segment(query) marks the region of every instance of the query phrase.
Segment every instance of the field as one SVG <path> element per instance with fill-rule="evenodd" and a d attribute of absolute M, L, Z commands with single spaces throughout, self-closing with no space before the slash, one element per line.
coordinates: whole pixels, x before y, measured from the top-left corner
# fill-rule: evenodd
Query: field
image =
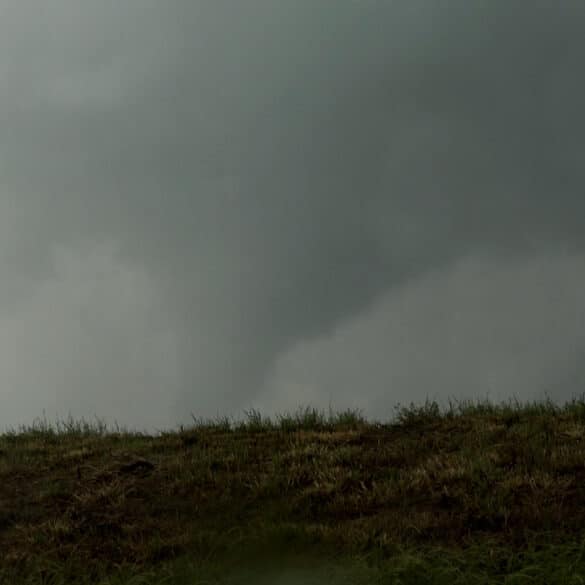
<path fill-rule="evenodd" d="M 585 584 L 585 401 L 576 399 L 560 408 L 550 401 L 528 404 L 460 403 L 441 413 L 436 402 L 399 407 L 393 423 L 369 422 L 353 410 L 329 415 L 307 408 L 269 420 L 253 409 L 242 422 L 195 420 L 192 426 L 154 436 L 72 420 L 50 424 L 45 420 L 0 435 L 0 584 L 145 584 L 358 583 L 401 584 L 555 584 L 572 585 Z"/>

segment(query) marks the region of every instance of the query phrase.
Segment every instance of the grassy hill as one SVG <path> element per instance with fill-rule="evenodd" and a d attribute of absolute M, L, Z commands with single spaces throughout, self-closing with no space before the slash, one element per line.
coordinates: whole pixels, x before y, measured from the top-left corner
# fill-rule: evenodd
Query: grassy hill
<path fill-rule="evenodd" d="M 585 583 L 585 401 L 575 399 L 561 408 L 550 402 L 500 405 L 461 403 L 442 413 L 436 403 L 399 408 L 393 424 L 369 422 L 353 411 L 327 416 L 311 408 L 271 421 L 256 411 L 247 412 L 247 421 L 194 421 L 194 426 L 154 436 L 71 420 L 51 425 L 44 421 L 0 435 L 0 583 L 84 584 L 311 583 L 371 583 L 398 584 Z"/>

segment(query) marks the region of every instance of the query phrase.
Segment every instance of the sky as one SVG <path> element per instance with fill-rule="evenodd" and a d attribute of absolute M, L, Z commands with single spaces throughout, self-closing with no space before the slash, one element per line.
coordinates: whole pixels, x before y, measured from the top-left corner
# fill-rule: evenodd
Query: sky
<path fill-rule="evenodd" d="M 252 408 L 270 417 L 305 407 L 360 410 L 367 418 L 384 421 L 393 418 L 396 405 L 450 400 L 531 401 L 547 397 L 560 405 L 585 392 L 585 66 L 584 3 L 570 0 L 318 0 L 124 0 L 54 0 L 50 3 L 0 0 L 0 429 L 32 423 L 35 418 L 100 420 L 150 432 L 219 416 L 238 418 Z"/>

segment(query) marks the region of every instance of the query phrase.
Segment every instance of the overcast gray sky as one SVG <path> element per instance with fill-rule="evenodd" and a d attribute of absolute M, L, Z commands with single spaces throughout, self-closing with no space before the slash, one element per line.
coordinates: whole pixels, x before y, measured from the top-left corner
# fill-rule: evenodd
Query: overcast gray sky
<path fill-rule="evenodd" d="M 446 405 L 449 398 L 533 401 L 547 394 L 560 404 L 585 391 L 585 34 L 585 3 L 577 1 L 431 0 L 104 0 L 0 1 L 0 428 L 30 423 L 44 411 L 47 418 L 86 417 L 152 431 L 219 415 L 240 418 L 251 407 L 271 416 L 307 405 L 325 409 L 357 408 L 375 420 L 391 419 L 395 405 L 434 399 Z"/>

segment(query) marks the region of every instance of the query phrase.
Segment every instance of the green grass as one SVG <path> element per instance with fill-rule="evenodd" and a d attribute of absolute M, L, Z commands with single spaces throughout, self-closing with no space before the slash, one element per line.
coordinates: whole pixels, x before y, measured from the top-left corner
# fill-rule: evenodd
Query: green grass
<path fill-rule="evenodd" d="M 435 402 L 396 408 L 395 420 L 385 423 L 366 420 L 359 412 L 324 413 L 308 407 L 270 420 L 254 409 L 245 413 L 245 420 L 193 420 L 193 425 L 154 435 L 75 420 L 50 424 L 45 419 L 0 435 L 0 584 L 118 584 L 291 583 L 468 584 L 585 584 L 585 403 L 582 397 L 560 407 L 549 401 L 529 404 L 451 403 L 443 413 Z"/>

